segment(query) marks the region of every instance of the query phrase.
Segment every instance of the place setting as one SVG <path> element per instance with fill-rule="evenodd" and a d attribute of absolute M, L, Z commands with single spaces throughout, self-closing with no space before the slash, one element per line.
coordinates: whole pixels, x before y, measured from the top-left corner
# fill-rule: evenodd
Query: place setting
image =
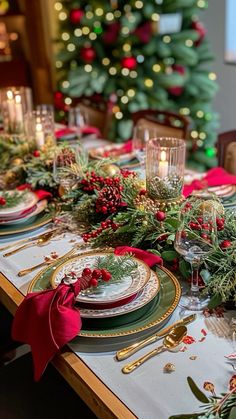
<path fill-rule="evenodd" d="M 0 192 L 0 236 L 10 235 L 30 231 L 43 226 L 51 222 L 53 217 L 47 211 L 48 203 L 48 199 L 42 199 L 42 193 L 40 200 L 36 193 L 32 192 L 28 189 L 22 190 L 17 189 L 8 191 Z M 52 194 L 45 193 L 46 198 L 50 198 Z"/>

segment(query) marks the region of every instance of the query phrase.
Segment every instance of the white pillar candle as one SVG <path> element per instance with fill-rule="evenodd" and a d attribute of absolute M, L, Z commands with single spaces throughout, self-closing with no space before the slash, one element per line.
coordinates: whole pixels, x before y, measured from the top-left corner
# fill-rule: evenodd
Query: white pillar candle
<path fill-rule="evenodd" d="M 21 97 L 20 95 L 16 95 L 15 98 L 15 120 L 16 124 L 20 124 L 23 123 L 23 111 Z"/>
<path fill-rule="evenodd" d="M 161 178 L 165 178 L 167 176 L 168 172 L 168 161 L 166 159 L 166 151 L 164 150 L 162 150 L 160 155 L 159 168 L 159 177 Z"/>
<path fill-rule="evenodd" d="M 9 120 L 10 124 L 13 124 L 15 120 L 15 105 L 13 93 L 10 89 L 6 94 L 7 96 L 7 105 L 9 117 Z"/>
<path fill-rule="evenodd" d="M 35 131 L 35 136 L 37 147 L 40 148 L 44 145 L 44 136 L 43 127 L 41 123 L 37 122 L 35 127 L 36 133 Z"/>

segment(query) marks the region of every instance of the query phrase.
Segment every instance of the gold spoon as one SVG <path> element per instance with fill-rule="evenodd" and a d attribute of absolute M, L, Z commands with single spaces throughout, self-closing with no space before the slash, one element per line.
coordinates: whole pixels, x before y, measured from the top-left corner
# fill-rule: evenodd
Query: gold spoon
<path fill-rule="evenodd" d="M 122 372 L 125 374 L 131 373 L 145 362 L 154 356 L 166 350 L 170 350 L 174 348 L 180 344 L 184 337 L 187 333 L 187 329 L 186 326 L 181 325 L 176 327 L 172 329 L 168 335 L 164 338 L 162 345 L 149 352 L 142 357 L 130 363 L 125 365 L 122 369 Z"/>
<path fill-rule="evenodd" d="M 34 242 L 27 243 L 11 251 L 4 254 L 3 255 L 4 257 L 8 257 L 28 247 L 37 245 L 38 246 L 42 246 L 49 242 L 55 232 L 55 230 L 52 231 L 48 232 L 47 232 L 44 234 Z"/>

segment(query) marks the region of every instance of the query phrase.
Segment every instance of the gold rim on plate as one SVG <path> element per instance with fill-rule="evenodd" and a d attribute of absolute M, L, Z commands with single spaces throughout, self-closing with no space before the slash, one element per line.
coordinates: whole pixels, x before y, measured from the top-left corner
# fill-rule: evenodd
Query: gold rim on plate
<path fill-rule="evenodd" d="M 51 222 L 52 222 L 53 219 L 52 218 L 50 214 L 48 217 L 49 218 L 45 218 L 40 222 L 38 224 L 36 219 L 35 224 L 28 225 L 24 227 L 19 227 L 8 231 L 7 230 L 3 231 L 2 232 L 0 228 L 0 236 L 6 236 L 15 234 L 19 234 L 25 232 L 34 230 L 43 226 Z M 10 227 L 10 225 L 6 225 L 8 226 L 2 226 L 3 228 L 8 227 Z M 20 224 L 16 224 L 18 225 L 20 226 Z"/>

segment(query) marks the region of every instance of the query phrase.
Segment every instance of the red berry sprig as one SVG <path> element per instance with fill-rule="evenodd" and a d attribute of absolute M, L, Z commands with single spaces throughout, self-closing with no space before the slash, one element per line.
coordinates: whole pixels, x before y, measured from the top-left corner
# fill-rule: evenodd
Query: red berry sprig
<path fill-rule="evenodd" d="M 114 231 L 116 231 L 119 227 L 120 225 L 109 219 L 110 220 L 103 221 L 100 223 L 100 227 L 99 227 L 95 230 L 89 233 L 83 233 L 82 236 L 83 239 L 86 244 L 90 239 L 92 239 L 98 237 L 103 231 L 109 228 L 110 228 Z"/>
<path fill-rule="evenodd" d="M 81 186 L 83 191 L 88 192 L 94 192 L 95 190 L 99 191 L 100 190 L 106 185 L 107 186 L 114 186 L 118 187 L 118 185 L 121 189 L 122 191 L 122 187 L 120 185 L 120 178 L 118 177 L 105 177 L 97 175 L 93 170 L 91 173 L 89 172 L 86 173 L 86 178 L 82 179 L 80 183 Z"/>

